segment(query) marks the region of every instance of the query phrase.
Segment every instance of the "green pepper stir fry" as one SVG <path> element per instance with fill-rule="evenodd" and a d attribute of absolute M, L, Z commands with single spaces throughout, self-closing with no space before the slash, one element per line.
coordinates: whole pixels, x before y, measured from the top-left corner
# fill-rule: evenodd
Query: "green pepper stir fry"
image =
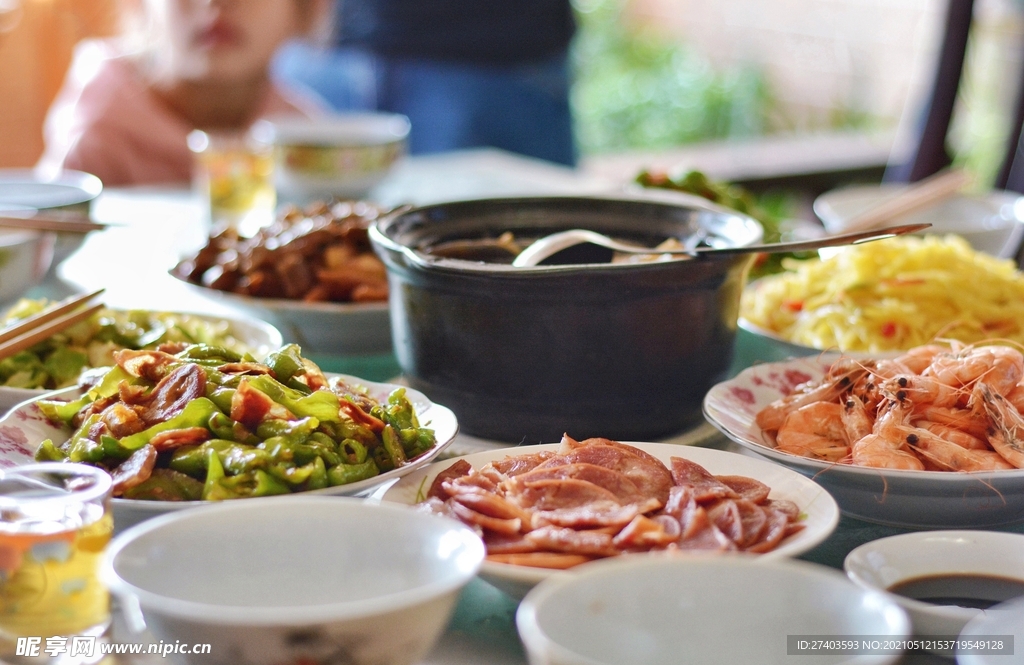
<path fill-rule="evenodd" d="M 7 387 L 50 390 L 75 385 L 83 370 L 111 365 L 115 351 L 126 348 L 133 349 L 154 348 L 168 343 L 181 345 L 203 343 L 246 351 L 245 343 L 232 336 L 228 322 L 214 322 L 200 316 L 138 310 L 121 311 L 104 308 L 87 319 L 65 329 L 25 350 L 0 361 L 0 385 Z M 51 303 L 45 300 L 21 299 L 3 314 L 1 324 L 7 326 L 39 313 Z"/>
<path fill-rule="evenodd" d="M 390 471 L 431 450 L 436 442 L 434 431 L 421 425 L 403 387 L 394 390 L 383 403 L 372 399 L 362 387 L 350 385 L 336 378 L 328 380 L 316 365 L 302 356 L 297 345 L 287 345 L 261 363 L 226 349 L 196 343 L 177 352 L 123 350 L 115 353 L 116 365 L 87 387 L 79 399 L 69 402 L 45 399 L 37 404 L 48 420 L 74 431 L 61 445 L 46 439 L 35 453 L 38 461 L 67 461 L 91 464 L 109 470 L 114 480 L 114 495 L 132 499 L 176 501 L 191 500 L 218 500 L 292 493 L 354 483 Z"/>

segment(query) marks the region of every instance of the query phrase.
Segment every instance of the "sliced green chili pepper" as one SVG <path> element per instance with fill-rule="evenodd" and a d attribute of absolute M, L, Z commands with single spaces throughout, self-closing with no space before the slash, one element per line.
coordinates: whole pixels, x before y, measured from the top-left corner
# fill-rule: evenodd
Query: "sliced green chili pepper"
<path fill-rule="evenodd" d="M 283 406 L 296 415 L 302 417 L 314 417 L 323 422 L 341 422 L 339 397 L 328 390 L 318 390 L 308 395 L 304 395 L 300 392 L 286 386 L 266 375 L 247 378 L 249 385 L 270 397 L 275 402 Z"/>
<path fill-rule="evenodd" d="M 56 400 L 40 400 L 37 404 L 39 409 L 47 419 L 56 424 L 61 423 L 70 428 L 72 420 L 77 413 L 83 408 L 94 401 L 87 393 L 75 401 L 68 402 L 64 402 Z"/>
<path fill-rule="evenodd" d="M 62 462 L 68 460 L 68 455 L 62 450 L 54 444 L 52 440 L 46 439 L 40 444 L 39 448 L 35 451 L 34 459 L 39 462 L 46 462 L 50 461 L 57 462 Z"/>
<path fill-rule="evenodd" d="M 340 449 L 352 464 L 359 464 L 365 462 L 368 456 L 368 451 L 364 445 L 355 439 L 346 439 L 341 442 Z"/>
<path fill-rule="evenodd" d="M 211 447 L 206 450 L 206 464 L 207 472 L 202 495 L 203 500 L 221 500 L 232 498 L 229 491 L 221 485 L 219 481 L 224 478 L 224 471 L 217 454 L 217 451 Z"/>
<path fill-rule="evenodd" d="M 327 470 L 327 478 L 330 485 L 333 486 L 344 485 L 363 480 L 376 476 L 379 472 L 377 467 L 372 461 L 368 461 L 361 464 L 352 465 L 346 464 L 339 464 Z"/>
<path fill-rule="evenodd" d="M 100 415 L 94 413 L 76 430 L 71 439 L 68 458 L 73 462 L 100 462 L 104 456 L 103 445 L 89 438 L 89 432 L 92 426 L 100 421 Z"/>
<path fill-rule="evenodd" d="M 287 344 L 277 351 L 267 356 L 265 364 L 272 369 L 277 380 L 286 385 L 290 379 L 304 367 L 303 361 L 300 354 L 300 348 L 294 344 Z"/>
<path fill-rule="evenodd" d="M 312 463 L 313 468 L 307 481 L 304 489 L 309 490 L 323 489 L 329 486 L 329 481 L 324 460 L 318 457 Z"/>
<path fill-rule="evenodd" d="M 134 377 L 119 366 L 114 366 L 105 374 L 101 382 L 87 393 L 93 400 L 112 396 L 118 393 L 119 386 L 122 382 L 127 381 L 129 385 L 134 385 L 139 381 L 139 377 Z"/>
<path fill-rule="evenodd" d="M 256 434 L 260 439 L 266 439 L 277 436 L 283 437 L 294 443 L 300 443 L 308 439 L 311 434 L 316 430 L 319 425 L 318 419 L 314 417 L 308 417 L 293 421 L 287 421 L 274 419 L 266 420 L 257 427 Z"/>
<path fill-rule="evenodd" d="M 123 438 L 119 441 L 124 448 L 134 451 L 147 444 L 157 434 L 164 431 L 197 427 L 206 427 L 212 415 L 219 411 L 216 405 L 210 400 L 204 397 L 198 397 L 187 404 L 184 410 L 179 414 L 163 422 L 158 423 L 141 432 Z"/>
<path fill-rule="evenodd" d="M 406 463 L 406 455 L 397 434 L 391 425 L 386 425 L 382 433 L 383 446 L 394 468 L 400 467 Z"/>

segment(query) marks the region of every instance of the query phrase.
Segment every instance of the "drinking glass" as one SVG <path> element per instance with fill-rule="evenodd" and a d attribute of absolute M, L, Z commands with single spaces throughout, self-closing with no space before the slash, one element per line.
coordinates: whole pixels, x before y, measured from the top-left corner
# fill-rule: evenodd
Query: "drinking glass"
<path fill-rule="evenodd" d="M 7 659 L 15 654 L 18 638 L 38 639 L 44 646 L 49 638 L 100 635 L 109 623 L 109 593 L 98 577 L 98 567 L 113 530 L 113 520 L 109 508 L 112 480 L 102 469 L 79 464 L 51 462 L 27 465 L 0 472 L 0 658 Z"/>
<path fill-rule="evenodd" d="M 244 236 L 250 236 L 274 220 L 276 201 L 273 146 L 256 138 L 250 132 L 216 132 L 196 130 L 188 135 L 188 145 L 195 159 L 194 185 L 208 206 L 208 214 L 211 228 L 215 233 L 230 227 Z"/>

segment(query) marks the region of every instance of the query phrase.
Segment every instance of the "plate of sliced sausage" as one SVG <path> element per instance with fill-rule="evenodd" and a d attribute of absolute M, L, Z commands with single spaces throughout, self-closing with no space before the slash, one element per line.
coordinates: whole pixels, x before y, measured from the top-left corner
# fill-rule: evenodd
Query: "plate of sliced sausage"
<path fill-rule="evenodd" d="M 525 446 L 481 452 L 429 465 L 400 479 L 383 495 L 382 500 L 412 505 L 463 521 L 477 529 L 489 549 L 481 573 L 482 578 L 518 599 L 547 576 L 590 560 L 628 554 L 706 555 L 713 553 L 783 557 L 801 555 L 826 539 L 838 523 L 839 509 L 830 495 L 814 481 L 777 464 L 733 452 L 655 443 L 618 442 L 602 439 L 576 441 L 567 436 L 558 444 Z"/>

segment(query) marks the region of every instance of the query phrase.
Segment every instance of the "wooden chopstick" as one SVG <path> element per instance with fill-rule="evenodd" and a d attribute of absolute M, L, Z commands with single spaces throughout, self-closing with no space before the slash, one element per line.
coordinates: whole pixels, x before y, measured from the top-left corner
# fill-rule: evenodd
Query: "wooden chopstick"
<path fill-rule="evenodd" d="M 53 232 L 81 234 L 108 228 L 108 225 L 96 223 L 83 216 L 65 217 L 42 215 L 37 214 L 30 217 L 16 217 L 4 215 L 0 215 L 0 228 L 12 228 Z"/>
<path fill-rule="evenodd" d="M 0 330 L 0 343 L 8 341 L 40 326 L 64 314 L 72 311 L 91 299 L 104 292 L 102 288 L 90 293 L 79 296 L 73 296 L 49 306 L 36 314 L 16 322 Z"/>
<path fill-rule="evenodd" d="M 842 232 L 854 232 L 872 229 L 915 211 L 940 202 L 954 195 L 970 181 L 970 176 L 960 169 L 947 169 L 911 185 L 895 197 L 850 218 L 847 224 L 843 225 Z"/>
<path fill-rule="evenodd" d="M 4 359 L 33 346 L 60 331 L 74 324 L 87 318 L 104 307 L 103 303 L 98 303 L 87 308 L 67 313 L 40 326 L 29 330 L 21 335 L 0 344 L 0 359 Z"/>

